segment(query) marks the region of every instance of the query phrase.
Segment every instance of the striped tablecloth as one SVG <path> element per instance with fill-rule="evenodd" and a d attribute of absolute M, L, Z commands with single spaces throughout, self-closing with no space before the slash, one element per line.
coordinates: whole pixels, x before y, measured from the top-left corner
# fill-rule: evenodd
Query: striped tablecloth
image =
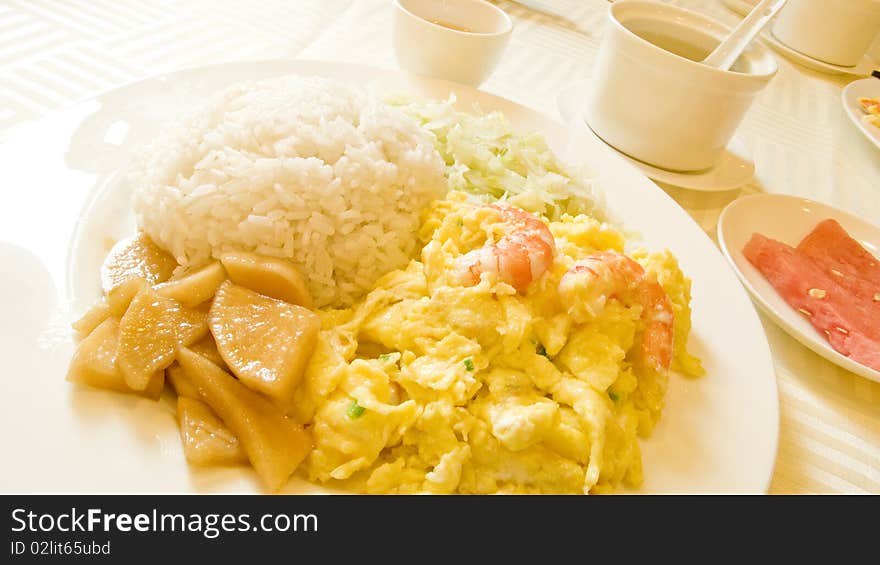
<path fill-rule="evenodd" d="M 335 60 L 395 68 L 391 42 L 391 2 L 387 0 L 275 0 L 252 2 L 203 0 L 0 0 L 0 139 L 10 130 L 57 108 L 143 76 L 202 64 L 259 58 L 302 58 Z M 880 225 L 880 154 L 849 124 L 839 101 L 840 90 L 850 78 L 821 75 L 779 58 L 780 70 L 747 117 L 739 133 L 754 157 L 757 179 L 740 191 L 709 194 L 666 188 L 714 240 L 718 214 L 728 202 L 744 194 L 766 192 L 797 194 L 832 204 Z M 880 492 L 880 386 L 831 365 L 785 334 L 766 318 L 762 318 L 774 356 L 781 403 L 780 447 L 771 492 L 779 493 Z M 589 77 L 603 29 L 606 0 L 529 0 L 521 2 L 497 1 L 516 21 L 516 29 L 502 63 L 483 89 L 556 116 L 556 94 L 569 83 Z M 709 13 L 730 24 L 739 18 L 715 0 L 679 0 L 674 3 Z"/>

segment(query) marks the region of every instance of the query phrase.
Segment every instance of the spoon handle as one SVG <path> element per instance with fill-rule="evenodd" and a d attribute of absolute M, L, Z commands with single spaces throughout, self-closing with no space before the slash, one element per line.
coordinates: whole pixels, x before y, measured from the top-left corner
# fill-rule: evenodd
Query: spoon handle
<path fill-rule="evenodd" d="M 748 45 L 770 20 L 783 6 L 787 0 L 761 0 L 717 47 L 703 60 L 703 64 L 725 70 L 729 70 Z"/>

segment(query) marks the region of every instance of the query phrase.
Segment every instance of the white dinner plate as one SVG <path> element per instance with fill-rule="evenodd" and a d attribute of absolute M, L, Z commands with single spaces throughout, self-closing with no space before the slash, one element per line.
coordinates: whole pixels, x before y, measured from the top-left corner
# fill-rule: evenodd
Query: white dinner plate
<path fill-rule="evenodd" d="M 858 101 L 860 97 L 880 98 L 880 79 L 872 77 L 854 81 L 845 87 L 841 93 L 841 99 L 845 112 L 856 127 L 861 131 L 864 136 L 880 149 L 880 127 L 867 122 L 863 119 L 866 115 Z"/>
<path fill-rule="evenodd" d="M 836 219 L 850 235 L 876 256 L 880 256 L 880 229 L 856 217 L 827 205 L 796 196 L 776 194 L 759 194 L 738 199 L 727 206 L 720 216 L 717 230 L 721 248 L 744 285 L 761 308 L 789 334 L 811 350 L 841 367 L 868 379 L 880 382 L 880 372 L 862 365 L 835 351 L 828 342 L 803 316 L 787 304 L 757 269 L 742 255 L 742 249 L 755 232 L 795 247 L 819 222 L 829 218 Z"/>
<path fill-rule="evenodd" d="M 705 171 L 695 172 L 676 172 L 656 167 L 627 155 L 601 140 L 592 130 L 583 115 L 582 107 L 588 88 L 588 81 L 580 81 L 562 89 L 557 98 L 558 109 L 564 123 L 573 128 L 582 130 L 599 141 L 606 147 L 624 159 L 648 177 L 665 184 L 703 192 L 717 192 L 738 189 L 752 180 L 755 168 L 743 144 L 734 136 L 722 155 L 717 165 Z"/>
<path fill-rule="evenodd" d="M 289 74 L 320 75 L 397 92 L 408 91 L 440 99 L 455 93 L 459 107 L 503 111 L 518 130 L 540 131 L 563 158 L 576 158 L 599 172 L 597 180 L 604 188 L 610 213 L 643 235 L 650 248 L 670 247 L 693 282 L 693 330 L 690 348 L 703 359 L 708 375 L 697 380 L 671 375 L 665 411 L 651 438 L 642 443 L 645 480 L 640 492 L 765 492 L 769 485 L 777 447 L 778 419 L 777 391 L 770 351 L 756 311 L 729 266 L 705 234 L 673 200 L 623 160 L 608 154 L 598 142 L 510 101 L 456 84 L 347 64 L 287 60 L 225 64 L 182 71 L 133 83 L 48 117 L 12 135 L 0 148 L 0 258 L 4 275 L 0 280 L 0 354 L 4 368 L 0 386 L 0 417 L 4 454 L 0 472 L 0 490 L 42 492 L 258 492 L 255 474 L 246 468 L 198 469 L 187 466 L 181 448 L 171 397 L 159 402 L 71 385 L 63 380 L 74 345 L 69 328 L 70 321 L 100 295 L 98 271 L 109 241 L 133 231 L 134 224 L 125 187 L 118 177 L 133 148 L 153 138 L 162 123 L 177 118 L 216 91 L 235 81 Z M 286 492 L 316 490 L 296 477 L 287 486 Z"/>
<path fill-rule="evenodd" d="M 870 75 L 876 64 L 874 60 L 866 54 L 862 58 L 856 66 L 848 67 L 836 65 L 815 59 L 792 48 L 782 42 L 773 34 L 771 28 L 761 33 L 761 38 L 771 47 L 796 63 L 811 69 L 828 74 L 865 76 Z"/>

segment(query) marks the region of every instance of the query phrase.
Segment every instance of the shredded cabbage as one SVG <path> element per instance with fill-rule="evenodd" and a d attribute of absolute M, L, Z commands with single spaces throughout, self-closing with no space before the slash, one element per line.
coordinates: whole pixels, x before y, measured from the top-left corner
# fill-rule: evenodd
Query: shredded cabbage
<path fill-rule="evenodd" d="M 386 101 L 417 119 L 435 138 L 435 146 L 447 165 L 447 176 L 450 190 L 459 190 L 509 201 L 519 207 L 555 220 L 566 214 L 574 215 L 586 213 L 603 220 L 605 214 L 597 203 L 592 183 L 582 171 L 573 172 L 557 158 L 539 133 L 518 134 L 513 131 L 509 122 L 500 112 L 472 113 L 457 111 L 454 107 L 455 95 L 444 101 L 416 99 L 404 96 L 392 97 Z"/>

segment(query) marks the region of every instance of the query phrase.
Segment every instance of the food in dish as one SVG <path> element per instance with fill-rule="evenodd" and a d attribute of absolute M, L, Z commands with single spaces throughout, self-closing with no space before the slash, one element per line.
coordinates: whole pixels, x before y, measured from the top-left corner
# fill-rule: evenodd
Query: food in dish
<path fill-rule="evenodd" d="M 847 233 L 834 219 L 828 219 L 818 224 L 795 248 L 755 233 L 743 249 L 743 254 L 764 276 L 788 303 L 810 321 L 813 326 L 823 334 L 836 351 L 872 369 L 880 370 L 880 262 Z"/>
<path fill-rule="evenodd" d="M 880 288 L 880 261 L 848 234 L 844 228 L 835 220 L 829 219 L 819 223 L 800 243 L 797 247 L 798 252 L 811 259 L 818 264 L 825 266 L 840 284 L 849 290 L 860 300 L 871 302 L 880 302 L 877 293 Z"/>
<path fill-rule="evenodd" d="M 880 98 L 859 97 L 858 101 L 862 110 L 866 114 L 863 117 L 864 122 L 880 127 Z"/>
<path fill-rule="evenodd" d="M 330 487 L 372 493 L 606 492 L 643 481 L 638 437 L 648 436 L 662 413 L 669 370 L 699 376 L 703 367 L 686 349 L 690 325 L 690 283 L 670 253 L 644 251 L 620 228 L 608 222 L 590 191 L 590 182 L 558 161 L 540 136 L 515 134 L 500 114 L 470 114 L 455 110 L 451 101 L 387 100 L 329 81 L 286 77 L 233 87 L 148 147 L 125 179 L 133 191 L 140 232 L 116 245 L 102 268 L 104 297 L 74 325 L 83 338 L 70 367 L 69 380 L 176 403 L 185 455 L 193 465 L 235 464 L 247 458 L 269 491 L 280 489 L 292 474 Z M 323 199 L 339 199 L 332 214 Z"/>
<path fill-rule="evenodd" d="M 679 362 L 694 367 L 683 346 L 687 335 L 689 285 L 669 253 L 624 255 L 625 238 L 619 231 L 588 216 L 565 216 L 550 223 L 500 204 L 474 200 L 457 191 L 432 206 L 422 227 L 422 255 L 404 270 L 390 273 L 353 309 L 325 314 L 332 317 L 297 397 L 295 415 L 311 423 L 316 447 L 304 465 L 309 479 L 374 493 L 396 492 L 477 493 L 508 492 L 605 492 L 621 485 L 637 485 L 643 480 L 637 436 L 649 434 L 661 411 L 674 344 Z M 546 260 L 548 245 L 555 248 L 552 260 Z"/>
<path fill-rule="evenodd" d="M 404 266 L 416 250 L 420 211 L 446 191 L 445 169 L 428 133 L 415 120 L 364 91 L 320 78 L 287 77 L 266 83 L 245 83 L 223 91 L 198 112 L 167 128 L 137 156 L 127 175 L 127 183 L 134 189 L 133 205 L 140 229 L 184 266 L 198 265 L 227 251 L 249 251 L 290 260 L 302 274 L 317 306 L 348 306 L 384 273 Z"/>

